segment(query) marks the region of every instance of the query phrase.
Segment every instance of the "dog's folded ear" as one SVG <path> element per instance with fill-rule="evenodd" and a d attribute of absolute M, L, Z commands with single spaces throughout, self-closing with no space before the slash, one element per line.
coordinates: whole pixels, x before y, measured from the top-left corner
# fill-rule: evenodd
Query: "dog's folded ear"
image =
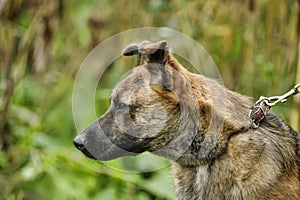
<path fill-rule="evenodd" d="M 123 55 L 126 56 L 131 56 L 137 54 L 139 54 L 138 47 L 138 45 L 136 44 L 131 44 L 127 46 L 123 51 Z"/>
<path fill-rule="evenodd" d="M 165 65 L 167 61 L 168 57 L 168 45 L 166 41 L 162 40 L 163 41 L 153 42 L 145 41 L 135 44 L 131 44 L 126 47 L 123 52 L 123 55 L 126 56 L 138 55 L 138 65 L 146 64 L 151 65 L 153 65 L 152 69 L 156 69 L 160 71 L 161 73 L 161 79 L 162 85 L 165 89 L 170 90 L 171 88 L 171 78 L 167 70 Z M 158 68 L 154 67 L 154 65 L 159 66 Z"/>
<path fill-rule="evenodd" d="M 148 63 L 150 64 L 146 64 L 146 67 L 151 76 L 150 85 L 159 85 L 163 87 L 163 89 L 168 90 L 172 90 L 173 84 L 172 74 L 171 72 L 167 70 L 167 68 L 164 64 L 156 63 Z"/>
<path fill-rule="evenodd" d="M 138 55 L 139 61 L 138 59 L 138 64 L 151 63 L 156 63 L 163 64 L 166 62 L 168 54 L 168 46 L 167 42 L 163 40 L 164 41 L 153 42 L 145 41 L 135 44 L 128 45 L 123 51 L 123 55 L 126 56 Z"/>

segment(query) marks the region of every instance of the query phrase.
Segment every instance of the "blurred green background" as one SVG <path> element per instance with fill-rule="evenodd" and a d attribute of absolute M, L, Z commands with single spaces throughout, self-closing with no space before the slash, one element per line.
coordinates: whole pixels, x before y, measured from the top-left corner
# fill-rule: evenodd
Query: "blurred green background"
<path fill-rule="evenodd" d="M 0 199 L 136 199 L 140 200 L 155 199 L 174 199 L 172 181 L 168 161 L 151 157 L 150 163 L 146 156 L 128 161 L 121 159 L 112 162 L 113 167 L 109 167 L 110 163 L 101 163 L 88 159 L 73 147 L 72 140 L 76 133 L 72 115 L 72 89 L 77 70 L 88 53 L 100 42 L 118 33 L 129 29 L 141 27 L 166 27 L 182 32 L 200 43 L 212 57 L 221 72 L 225 86 L 232 90 L 258 99 L 260 95 L 269 96 L 282 94 L 291 88 L 296 82 L 300 82 L 300 68 L 298 63 L 300 22 L 299 1 L 293 0 L 278 1 L 274 0 L 221 1 L 217 0 L 186 1 L 180 0 L 169 1 L 157 0 L 128 1 L 92 0 L 1 0 L 0 5 L 0 121 Z M 133 64 L 134 60 L 124 60 L 123 67 L 112 64 L 101 79 L 102 89 L 96 92 L 96 106 L 99 117 L 109 106 L 109 94 L 119 79 Z M 272 110 L 299 131 L 299 98 L 294 98 L 283 104 L 276 106 Z M 115 170 L 115 165 L 119 169 L 126 169 L 131 161 L 146 166 L 162 166 L 161 169 L 144 173 L 131 173 L 124 170 Z"/>

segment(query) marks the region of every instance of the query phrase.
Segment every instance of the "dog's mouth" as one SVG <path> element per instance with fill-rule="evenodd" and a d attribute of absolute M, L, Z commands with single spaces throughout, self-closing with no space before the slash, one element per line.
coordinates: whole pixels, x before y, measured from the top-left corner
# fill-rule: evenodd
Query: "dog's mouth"
<path fill-rule="evenodd" d="M 83 154 L 89 158 L 96 160 L 98 159 L 96 158 L 89 152 L 87 148 L 83 147 L 84 148 L 79 149 Z"/>
<path fill-rule="evenodd" d="M 105 145 L 105 141 L 102 145 L 103 150 L 96 145 L 92 143 L 88 143 L 87 140 L 82 140 L 80 136 L 81 135 L 79 135 L 74 138 L 73 143 L 75 147 L 79 150 L 86 156 L 89 158 L 96 160 L 104 161 L 108 161 L 117 158 L 127 156 L 134 156 L 138 154 L 139 153 L 130 152 L 122 149 L 118 147 L 113 144 L 107 145 Z"/>
<path fill-rule="evenodd" d="M 73 141 L 74 146 L 84 154 L 88 157 L 92 159 L 96 159 L 88 150 L 85 145 L 85 140 L 82 140 L 80 136 L 79 135 L 75 137 Z"/>
<path fill-rule="evenodd" d="M 138 154 L 126 151 L 119 149 L 112 149 L 95 155 L 90 152 L 86 147 L 82 147 L 84 148 L 79 149 L 83 154 L 89 158 L 96 160 L 103 161 L 107 161 L 122 157 L 127 156 L 134 156 Z"/>

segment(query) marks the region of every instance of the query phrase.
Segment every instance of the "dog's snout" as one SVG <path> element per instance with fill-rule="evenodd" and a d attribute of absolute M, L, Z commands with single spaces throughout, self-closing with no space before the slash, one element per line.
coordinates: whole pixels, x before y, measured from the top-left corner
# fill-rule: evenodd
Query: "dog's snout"
<path fill-rule="evenodd" d="M 80 136 L 81 135 L 79 135 L 75 137 L 73 141 L 74 146 L 78 149 L 81 150 L 84 148 L 84 143 Z"/>

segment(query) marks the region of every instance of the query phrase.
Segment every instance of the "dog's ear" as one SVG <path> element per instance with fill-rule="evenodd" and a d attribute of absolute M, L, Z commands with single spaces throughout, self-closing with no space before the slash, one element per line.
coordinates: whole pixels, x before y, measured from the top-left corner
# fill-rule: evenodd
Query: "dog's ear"
<path fill-rule="evenodd" d="M 172 72 L 169 70 L 167 70 L 167 68 L 164 64 L 156 63 L 148 63 L 150 64 L 146 64 L 145 66 L 151 77 L 150 82 L 151 85 L 155 85 L 162 86 L 162 89 L 167 90 L 172 90 L 173 84 Z"/>
<path fill-rule="evenodd" d="M 163 89 L 170 90 L 172 89 L 172 80 L 171 76 L 167 70 L 165 65 L 161 64 L 160 68 L 162 81 L 162 86 L 165 88 Z"/>
<path fill-rule="evenodd" d="M 138 55 L 138 65 L 147 64 L 151 65 L 154 67 L 149 67 L 150 70 L 150 68 L 155 69 L 160 71 L 161 73 L 161 83 L 164 88 L 165 89 L 170 90 L 171 88 L 171 79 L 170 75 L 167 70 L 165 65 L 167 61 L 168 57 L 168 46 L 167 42 L 163 40 L 163 41 L 154 42 L 152 43 L 148 41 L 144 41 L 137 44 L 133 44 L 129 45 L 124 49 L 123 54 L 125 56 Z M 156 66 L 158 66 L 158 70 L 157 67 Z"/>
<path fill-rule="evenodd" d="M 139 54 L 138 47 L 138 45 L 136 44 L 131 44 L 127 46 L 123 51 L 123 55 L 126 56 L 131 56 L 137 54 Z"/>
<path fill-rule="evenodd" d="M 139 55 L 138 56 L 138 65 L 144 64 L 147 63 L 154 63 L 165 64 L 168 54 L 168 46 L 167 42 L 163 40 L 164 41 L 160 41 L 152 43 L 148 41 L 144 41 L 137 44 L 133 44 L 129 45 L 124 49 L 123 54 L 125 56 Z"/>

